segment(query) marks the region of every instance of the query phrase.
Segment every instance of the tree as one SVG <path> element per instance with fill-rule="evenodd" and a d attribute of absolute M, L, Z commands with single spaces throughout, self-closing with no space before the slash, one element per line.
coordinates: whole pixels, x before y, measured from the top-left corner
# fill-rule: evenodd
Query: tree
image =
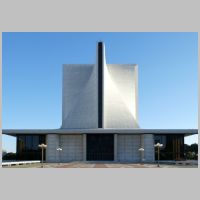
<path fill-rule="evenodd" d="M 2 150 L 2 159 L 7 153 L 7 151 L 3 149 Z"/>
<path fill-rule="evenodd" d="M 198 144 L 194 143 L 196 144 L 191 144 L 190 149 L 190 151 L 195 152 L 197 155 L 198 153 Z"/>
<path fill-rule="evenodd" d="M 198 158 L 198 144 L 195 143 L 190 145 L 185 144 L 184 146 L 185 150 L 186 159 L 193 159 L 197 160 Z"/>
<path fill-rule="evenodd" d="M 8 153 L 7 153 L 3 156 L 3 160 L 16 160 L 16 153 L 10 152 Z"/>

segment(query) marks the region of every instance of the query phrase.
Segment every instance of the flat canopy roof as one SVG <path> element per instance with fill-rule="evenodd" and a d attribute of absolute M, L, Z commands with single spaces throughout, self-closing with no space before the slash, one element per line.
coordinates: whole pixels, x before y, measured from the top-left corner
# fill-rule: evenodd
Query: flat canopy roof
<path fill-rule="evenodd" d="M 2 134 L 4 134 L 14 136 L 21 134 L 86 134 L 84 133 L 89 134 L 95 133 L 100 134 L 108 133 L 127 134 L 183 134 L 186 136 L 197 134 L 198 134 L 198 129 L 142 129 L 138 128 L 134 129 L 121 129 L 105 128 L 107 129 L 101 128 L 97 128 L 99 129 L 4 129 L 2 130 Z"/>

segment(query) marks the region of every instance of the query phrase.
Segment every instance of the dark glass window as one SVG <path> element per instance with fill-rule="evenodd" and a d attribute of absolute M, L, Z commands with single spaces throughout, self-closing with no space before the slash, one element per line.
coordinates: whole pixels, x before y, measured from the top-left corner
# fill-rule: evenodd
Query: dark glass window
<path fill-rule="evenodd" d="M 29 135 L 23 134 L 25 135 L 18 135 L 17 138 L 17 159 L 20 160 L 41 160 L 41 149 L 39 148 L 38 147 L 39 144 L 44 143 L 46 144 L 46 135 Z M 44 155 L 45 157 L 45 152 Z"/>
<path fill-rule="evenodd" d="M 166 147 L 166 135 L 155 135 L 154 139 L 154 143 L 157 144 L 158 143 L 163 144 L 163 147 L 160 148 L 163 149 Z"/>
<path fill-rule="evenodd" d="M 160 149 L 160 159 L 163 160 L 183 160 L 184 158 L 184 135 L 182 134 L 168 134 L 164 135 L 155 135 L 155 142 L 156 144 L 159 140 L 160 143 L 164 143 L 165 140 L 165 145 L 164 147 Z M 157 161 L 157 147 L 155 150 L 155 158 Z"/>
<path fill-rule="evenodd" d="M 33 141 L 32 146 L 33 151 L 34 150 L 38 150 L 39 138 L 38 136 L 33 136 L 32 139 L 32 143 Z"/>
<path fill-rule="evenodd" d="M 88 134 L 87 137 L 87 160 L 108 160 L 106 161 L 110 160 L 110 161 L 114 160 L 114 135 L 112 134 Z"/>
<path fill-rule="evenodd" d="M 30 150 L 32 150 L 32 136 L 26 136 L 26 144 L 25 142 L 26 146 L 25 147 L 27 151 Z"/>

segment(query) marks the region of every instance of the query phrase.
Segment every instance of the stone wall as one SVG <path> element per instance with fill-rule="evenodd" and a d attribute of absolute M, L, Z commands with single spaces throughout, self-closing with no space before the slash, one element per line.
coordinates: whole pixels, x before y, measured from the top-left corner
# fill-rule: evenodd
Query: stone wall
<path fill-rule="evenodd" d="M 61 162 L 78 161 L 82 161 L 83 159 L 83 136 L 81 135 L 59 135 L 61 136 L 54 134 L 48 134 L 47 137 L 47 141 L 46 160 L 48 162 Z M 58 146 L 62 148 L 62 151 L 57 151 Z"/>
<path fill-rule="evenodd" d="M 118 135 L 117 138 L 117 161 L 126 162 L 139 162 L 141 158 L 140 156 L 140 152 L 138 150 L 140 147 L 140 136 L 138 135 Z"/>

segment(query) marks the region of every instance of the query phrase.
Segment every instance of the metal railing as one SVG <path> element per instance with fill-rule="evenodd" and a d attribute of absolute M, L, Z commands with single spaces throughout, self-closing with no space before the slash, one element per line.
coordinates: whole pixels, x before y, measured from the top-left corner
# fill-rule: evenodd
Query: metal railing
<path fill-rule="evenodd" d="M 6 166 L 19 165 L 23 165 L 30 164 L 39 163 L 42 161 L 38 160 L 34 160 L 36 161 L 18 161 L 6 162 L 2 162 L 2 166 Z"/>

